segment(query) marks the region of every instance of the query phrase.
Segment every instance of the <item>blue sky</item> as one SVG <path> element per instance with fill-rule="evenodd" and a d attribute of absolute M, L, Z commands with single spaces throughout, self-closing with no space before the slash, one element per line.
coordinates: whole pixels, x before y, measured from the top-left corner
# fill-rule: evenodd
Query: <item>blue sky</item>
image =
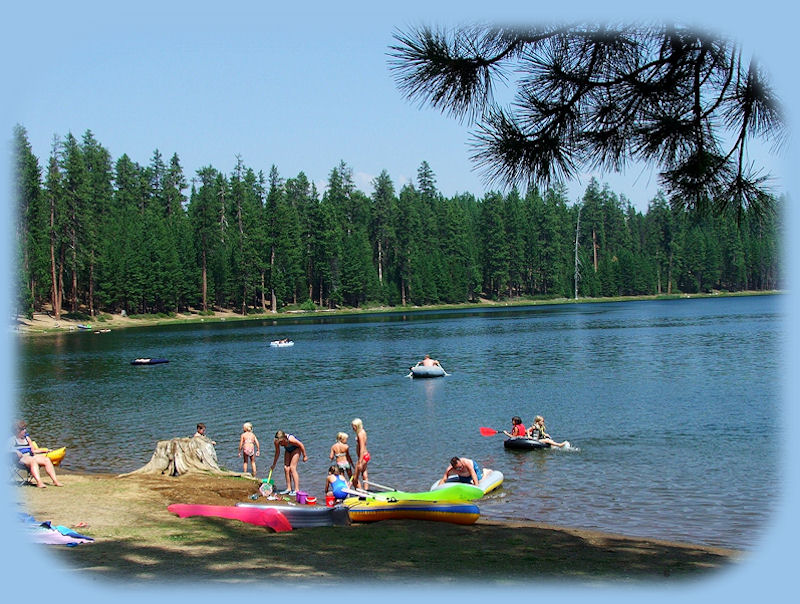
<path fill-rule="evenodd" d="M 469 160 L 469 127 L 428 107 L 421 107 L 402 98 L 387 67 L 387 53 L 394 29 L 429 21 L 453 26 L 468 16 L 407 9 L 347 11 L 342 5 L 304 12 L 291 9 L 257 10 L 254 3 L 234 3 L 238 10 L 187 10 L 185 3 L 156 5 L 148 1 L 126 10 L 58 8 L 56 12 L 32 10 L 28 16 L 35 25 L 18 40 L 25 49 L 12 64 L 15 93 L 1 129 L 8 134 L 16 121 L 26 127 L 35 154 L 45 166 L 54 135 L 81 135 L 89 128 L 116 160 L 123 152 L 141 164 L 148 164 L 156 148 L 167 158 L 176 152 L 188 177 L 207 164 L 229 174 L 239 154 L 246 165 L 267 172 L 273 163 L 285 179 L 302 171 L 322 188 L 332 168 L 343 159 L 353 171 L 357 186 L 370 194 L 372 179 L 386 168 L 398 188 L 415 178 L 420 162 L 427 161 L 435 172 L 439 189 L 447 196 L 466 191 L 480 196 L 489 188 Z M 629 198 L 643 212 L 658 188 L 654 170 L 639 166 L 623 174 L 584 173 L 578 181 L 568 183 L 570 202 L 580 198 L 591 176 Z M 540 18 L 540 10 L 523 17 L 510 13 L 502 18 L 517 23 Z"/>
<path fill-rule="evenodd" d="M 264 2 L 174 2 L 143 0 L 118 7 L 113 2 L 44 2 L 5 6 L 0 37 L 4 90 L 1 96 L 0 131 L 9 141 L 14 123 L 25 125 L 35 152 L 45 166 L 53 136 L 90 130 L 115 158 L 123 153 L 146 165 L 157 147 L 166 158 L 177 152 L 188 177 L 205 164 L 229 173 L 238 154 L 248 166 L 266 171 L 275 163 L 283 177 L 294 177 L 301 169 L 314 181 L 323 184 L 332 168 L 342 159 L 352 168 L 359 188 L 370 193 L 369 181 L 385 168 L 398 188 L 415 177 L 420 163 L 428 160 L 445 196 L 466 191 L 480 195 L 485 188 L 469 162 L 467 127 L 428 108 L 414 106 L 400 97 L 385 64 L 393 29 L 419 23 L 456 24 L 463 21 L 484 20 L 520 23 L 553 19 L 668 18 L 697 24 L 739 38 L 747 53 L 756 52 L 768 69 L 794 123 L 797 105 L 797 26 L 782 2 L 699 1 L 673 0 L 656 9 L 646 2 L 566 0 L 556 3 L 518 2 L 401 2 L 398 7 L 379 7 L 377 2 L 303 3 L 296 8 L 271 8 Z M 681 595 L 686 602 L 727 597 L 738 599 L 745 593 L 768 597 L 788 589 L 796 565 L 788 555 L 798 535 L 798 447 L 785 440 L 780 453 L 786 458 L 786 488 L 782 494 L 753 493 L 754 497 L 780 497 L 782 502 L 768 537 L 738 569 L 718 578 L 668 591 L 648 590 L 648 598 L 656 601 Z M 792 304 L 786 334 L 786 367 L 796 367 L 798 334 L 795 287 L 798 251 L 798 213 L 793 207 L 786 217 L 787 305 Z M 647 169 L 622 175 L 595 175 L 643 209 L 656 190 L 656 177 Z M 101 586 L 69 585 L 75 578 L 58 576 L 55 587 L 44 582 L 37 597 L 81 593 L 82 601 L 94 602 L 107 593 Z M 788 435 L 799 428 L 796 377 L 787 375 L 785 417 Z M 795 158 L 791 155 L 782 161 L 769 161 L 783 190 L 796 191 Z M 641 589 L 568 592 L 572 597 L 640 601 Z M 17 568 L 6 549 L 0 568 L 8 581 Z M 200 600 L 221 598 L 217 589 L 201 589 L 193 595 Z M 574 201 L 586 187 L 589 175 L 569 189 Z M 519 589 L 537 589 L 534 577 L 520 577 Z M 2 276 L 6 286 L 11 262 L 6 248 Z M 13 341 L 6 333 L 4 354 L 13 357 Z M 479 591 L 460 594 L 463 601 L 487 595 Z M 7 188 L 3 187 L 4 208 L 11 208 Z M 9 372 L 2 382 L 13 383 Z"/>

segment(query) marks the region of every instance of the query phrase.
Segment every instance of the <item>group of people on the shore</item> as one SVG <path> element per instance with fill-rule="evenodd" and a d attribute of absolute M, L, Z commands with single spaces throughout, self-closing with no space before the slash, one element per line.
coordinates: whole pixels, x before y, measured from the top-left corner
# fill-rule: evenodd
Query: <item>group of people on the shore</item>
<path fill-rule="evenodd" d="M 345 432 L 338 432 L 329 452 L 330 465 L 327 472 L 324 493 L 332 492 L 336 499 L 343 499 L 355 492 L 369 490 L 368 467 L 370 456 L 367 446 L 367 433 L 360 418 L 354 418 L 351 423 L 351 427 L 356 436 L 356 457 L 354 462 L 348 442 L 350 436 Z M 274 456 L 269 470 L 270 476 L 277 464 L 281 449 L 284 451 L 283 464 L 286 488 L 277 494 L 293 496 L 300 490 L 298 465 L 301 458 L 304 463 L 309 460 L 305 446 L 296 436 L 279 429 L 274 436 Z M 451 459 L 439 483 L 443 483 L 453 476 L 461 482 L 477 485 L 483 477 L 480 465 L 472 459 L 456 456 Z M 511 432 L 503 431 L 509 437 L 533 438 L 542 443 L 557 447 L 567 446 L 569 441 L 555 442 L 547 432 L 543 417 L 537 414 L 531 427 L 526 429 L 520 417 L 513 416 Z M 257 476 L 256 458 L 260 456 L 260 443 L 249 421 L 243 424 L 238 447 L 238 456 L 243 458 L 243 472 L 248 473 L 248 466 L 253 477 Z M 205 424 L 198 424 L 196 436 L 205 437 Z"/>
<path fill-rule="evenodd" d="M 511 432 L 504 430 L 503 433 L 512 438 L 520 437 L 525 438 L 532 438 L 544 444 L 561 448 L 569 444 L 568 441 L 558 442 L 554 441 L 546 431 L 544 419 L 541 415 L 535 416 L 533 424 L 527 430 L 519 416 L 512 417 L 512 427 Z"/>
<path fill-rule="evenodd" d="M 334 488 L 337 499 L 343 493 L 342 488 L 368 490 L 368 466 L 370 455 L 367 446 L 367 433 L 360 418 L 354 418 L 351 423 L 351 427 L 356 437 L 356 462 L 353 461 L 348 443 L 348 434 L 344 432 L 337 433 L 336 440 L 330 448 L 330 456 L 331 464 L 326 481 L 325 493 Z M 274 436 L 274 455 L 270 469 L 270 477 L 277 464 L 280 453 L 283 447 L 283 464 L 286 486 L 279 494 L 293 496 L 300 490 L 300 481 L 298 465 L 301 458 L 304 463 L 309 460 L 304 443 L 294 435 L 279 429 Z M 251 422 L 244 422 L 239 440 L 238 455 L 243 461 L 243 472 L 248 474 L 248 466 L 253 477 L 257 476 L 256 458 L 260 456 L 260 443 L 255 433 Z M 205 434 L 205 425 L 200 423 L 194 436 L 208 437 Z M 345 486 L 333 485 L 338 476 Z"/>

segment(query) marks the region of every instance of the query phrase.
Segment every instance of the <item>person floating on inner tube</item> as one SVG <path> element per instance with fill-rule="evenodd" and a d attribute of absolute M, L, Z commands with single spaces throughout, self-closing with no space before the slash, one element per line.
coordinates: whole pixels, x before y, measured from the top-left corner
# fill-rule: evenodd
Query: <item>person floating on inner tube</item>
<path fill-rule="evenodd" d="M 514 416 L 511 421 L 512 421 L 512 429 L 510 433 L 504 430 L 503 433 L 508 436 L 513 438 L 516 437 L 528 437 L 528 432 L 523 423 L 520 417 Z"/>
<path fill-rule="evenodd" d="M 443 477 L 439 482 L 440 485 L 446 482 L 449 476 L 457 476 L 459 482 L 470 484 L 477 486 L 483 476 L 479 465 L 476 461 L 463 457 L 454 457 L 450 459 L 450 464 L 446 470 Z"/>
<path fill-rule="evenodd" d="M 530 428 L 529 431 L 530 436 L 542 443 L 557 447 L 563 447 L 569 444 L 568 440 L 560 443 L 555 442 L 546 431 L 543 416 L 537 415 L 534 420 L 534 422 Z"/>
<path fill-rule="evenodd" d="M 431 359 L 429 354 L 426 354 L 423 359 L 417 363 L 414 367 L 418 366 L 429 367 L 437 366 L 441 367 L 440 362 L 434 359 Z"/>

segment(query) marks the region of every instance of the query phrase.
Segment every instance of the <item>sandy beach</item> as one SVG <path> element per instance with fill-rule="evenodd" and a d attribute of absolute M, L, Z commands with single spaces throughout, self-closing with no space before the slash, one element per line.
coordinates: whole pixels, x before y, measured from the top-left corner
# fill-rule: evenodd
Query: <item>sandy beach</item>
<path fill-rule="evenodd" d="M 506 583 L 519 576 L 571 582 L 599 581 L 615 583 L 676 582 L 707 576 L 741 562 L 744 552 L 529 523 L 494 521 L 482 518 L 472 526 L 426 521 L 393 520 L 340 527 L 305 528 L 282 533 L 232 520 L 212 518 L 179 518 L 166 510 L 170 503 L 233 505 L 256 492 L 260 483 L 247 477 L 188 474 L 178 477 L 155 475 L 118 476 L 61 472 L 59 478 L 65 486 L 40 489 L 28 485 L 15 488 L 22 509 L 40 520 L 72 527 L 96 540 L 76 547 L 44 546 L 78 576 L 104 582 L 198 581 L 212 583 L 308 583 L 314 585 L 338 584 L 344 579 L 377 582 L 450 584 L 468 578 L 483 583 Z"/>

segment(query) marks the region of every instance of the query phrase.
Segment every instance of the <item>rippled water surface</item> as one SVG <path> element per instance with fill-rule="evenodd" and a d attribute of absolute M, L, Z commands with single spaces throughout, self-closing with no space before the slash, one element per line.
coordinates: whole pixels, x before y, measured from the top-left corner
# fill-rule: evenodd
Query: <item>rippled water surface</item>
<path fill-rule="evenodd" d="M 196 422 L 206 422 L 222 465 L 238 470 L 237 446 L 242 422 L 251 420 L 262 445 L 259 472 L 263 476 L 273 457 L 272 436 L 280 427 L 304 441 L 311 459 L 300 467 L 302 488 L 318 495 L 323 491 L 330 444 L 355 416 L 362 418 L 369 435 L 371 479 L 407 490 L 427 490 L 454 454 L 466 455 L 505 473 L 503 488 L 479 503 L 486 517 L 529 519 L 546 523 L 722 546 L 752 548 L 755 534 L 769 522 L 775 497 L 753 497 L 754 493 L 780 493 L 780 409 L 784 308 L 781 296 L 579 304 L 313 319 L 277 324 L 270 320 L 122 330 L 100 335 L 86 332 L 22 339 L 19 346 L 17 395 L 20 414 L 30 422 L 32 436 L 44 446 L 67 445 L 66 469 L 114 473 L 134 470 L 150 460 L 156 440 L 193 434 Z M 573 449 L 521 452 L 504 450 L 501 436 L 481 437 L 478 427 L 509 428 L 511 415 L 520 415 L 527 426 L 536 414 L 543 415 L 553 438 L 570 440 Z M 440 360 L 450 376 L 429 380 L 407 379 L 408 367 L 427 353 Z M 168 357 L 171 363 L 148 367 L 130 366 L 130 360 L 139 356 Z M 286 336 L 297 342 L 293 348 L 269 348 L 268 341 Z"/>

